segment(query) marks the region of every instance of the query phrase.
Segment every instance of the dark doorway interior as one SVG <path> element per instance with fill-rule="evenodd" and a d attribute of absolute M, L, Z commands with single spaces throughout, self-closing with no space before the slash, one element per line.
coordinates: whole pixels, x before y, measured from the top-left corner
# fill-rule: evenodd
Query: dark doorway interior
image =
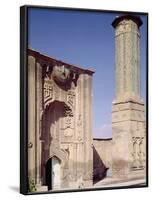
<path fill-rule="evenodd" d="M 52 158 L 50 158 L 47 162 L 45 168 L 45 176 L 46 180 L 45 178 L 46 182 L 47 187 L 48 185 L 48 190 L 51 190 L 52 188 Z"/>

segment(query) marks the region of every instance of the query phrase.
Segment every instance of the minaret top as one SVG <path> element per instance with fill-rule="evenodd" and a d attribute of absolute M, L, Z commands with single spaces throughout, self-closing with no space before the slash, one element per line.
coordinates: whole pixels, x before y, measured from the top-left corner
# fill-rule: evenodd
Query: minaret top
<path fill-rule="evenodd" d="M 115 80 L 116 80 L 115 98 L 115 102 L 121 102 L 130 101 L 141 102 L 140 91 L 141 87 L 140 86 L 140 32 L 139 28 L 142 24 L 142 20 L 139 16 L 129 15 L 124 15 L 122 16 L 116 17 L 112 23 L 112 25 L 115 29 L 115 72 L 116 76 Z"/>
<path fill-rule="evenodd" d="M 121 21 L 125 19 L 128 19 L 129 21 L 129 19 L 133 21 L 137 24 L 138 28 L 143 24 L 143 23 L 140 17 L 139 16 L 131 15 L 128 14 L 128 15 L 117 16 L 112 23 L 112 25 L 115 29 L 120 22 Z"/>

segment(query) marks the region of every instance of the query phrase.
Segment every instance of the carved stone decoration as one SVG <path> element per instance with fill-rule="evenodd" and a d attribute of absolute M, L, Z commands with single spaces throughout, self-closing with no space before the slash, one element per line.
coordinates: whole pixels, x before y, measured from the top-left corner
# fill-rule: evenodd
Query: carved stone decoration
<path fill-rule="evenodd" d="M 69 69 L 63 65 L 61 66 L 54 66 L 53 69 L 52 76 L 55 81 L 60 84 L 65 84 L 69 81 L 71 76 L 69 75 L 71 74 L 70 69 Z"/>
<path fill-rule="evenodd" d="M 51 190 L 76 188 L 77 189 L 83 187 L 92 187 L 93 183 L 92 176 L 87 176 L 87 180 L 83 176 L 84 171 L 92 171 L 93 165 L 93 157 L 92 155 L 93 151 L 91 146 L 92 142 L 92 127 L 89 120 L 85 123 L 82 116 L 83 112 L 87 113 L 88 119 L 92 118 L 91 106 L 92 80 L 93 71 L 88 69 L 77 67 L 52 58 L 32 50 L 29 50 L 29 54 L 32 54 L 33 59 L 29 58 L 30 66 L 30 73 L 32 73 L 32 77 L 28 83 L 29 88 L 31 92 L 28 98 L 30 114 L 29 116 L 28 145 L 29 148 L 28 153 L 29 160 L 28 164 L 28 175 L 32 177 L 36 182 L 36 188 L 38 184 L 42 187 L 46 187 L 49 191 L 51 183 Z M 52 175 L 58 177 L 59 182 L 58 189 L 52 180 Z M 90 124 L 87 128 L 86 140 L 87 141 L 83 142 L 85 133 L 86 133 L 85 129 L 83 127 L 87 124 Z M 59 171 L 55 171 L 54 158 L 57 158 L 57 165 Z M 39 72 L 36 68 L 38 62 Z M 91 103 L 88 107 L 83 105 Z M 83 149 L 89 153 L 84 154 Z M 76 115 L 81 112 L 80 116 Z M 85 87 L 83 87 L 83 83 L 85 83 Z"/>
<path fill-rule="evenodd" d="M 66 144 L 64 148 L 62 148 L 62 152 L 63 150 L 67 155 L 68 159 L 69 157 L 70 151 L 69 150 L 69 146 L 67 145 Z"/>
<path fill-rule="evenodd" d="M 71 67 L 71 69 L 68 67 L 64 65 L 55 65 L 53 68 L 51 75 L 52 79 L 56 82 L 56 84 L 62 88 L 64 90 L 74 89 L 77 85 L 77 81 L 79 77 L 79 73 L 74 70 Z"/>
<path fill-rule="evenodd" d="M 143 137 L 134 137 L 132 138 L 133 146 L 133 150 L 132 154 L 133 158 L 132 168 L 135 169 L 141 168 L 145 167 L 143 165 L 143 156 L 144 154 L 142 146 L 143 144 Z"/>
<path fill-rule="evenodd" d="M 138 167 L 143 168 L 144 167 L 143 163 L 143 159 L 144 155 L 143 157 L 144 154 L 142 146 L 143 148 L 143 139 L 145 138 L 139 138 L 139 164 L 140 166 Z"/>
<path fill-rule="evenodd" d="M 75 105 L 75 92 L 73 90 L 69 90 L 67 96 L 67 104 L 73 109 Z"/>
<path fill-rule="evenodd" d="M 73 136 L 74 127 L 74 123 L 73 120 L 74 120 L 72 116 L 68 115 L 64 118 L 64 128 L 61 128 L 61 130 L 63 130 L 64 137 L 65 136 L 67 136 L 65 137 L 70 136 L 68 137 Z"/>
<path fill-rule="evenodd" d="M 65 122 L 67 128 L 70 128 L 72 119 L 71 117 L 67 116 Z"/>
<path fill-rule="evenodd" d="M 133 156 L 132 168 L 136 168 L 137 165 L 136 160 L 136 144 L 137 140 L 133 137 L 132 139 L 133 147 L 132 158 Z"/>
<path fill-rule="evenodd" d="M 53 99 L 53 84 L 52 79 L 51 81 L 49 77 L 45 77 L 44 80 L 43 90 L 44 98 L 44 104 L 49 101 Z"/>
<path fill-rule="evenodd" d="M 82 120 L 82 116 L 83 115 L 79 114 L 77 122 L 77 132 L 78 130 L 77 138 L 78 142 L 82 142 L 83 141 L 82 130 L 82 122 L 83 124 Z"/>
<path fill-rule="evenodd" d="M 73 116 L 73 112 L 69 106 L 65 104 L 64 107 L 64 116 L 66 117 L 67 116 L 71 116 L 72 117 Z"/>

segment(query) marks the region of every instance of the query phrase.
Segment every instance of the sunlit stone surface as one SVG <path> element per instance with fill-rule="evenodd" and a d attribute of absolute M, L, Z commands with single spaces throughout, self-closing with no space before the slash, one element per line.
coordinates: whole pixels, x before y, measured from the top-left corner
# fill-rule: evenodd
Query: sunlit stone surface
<path fill-rule="evenodd" d="M 92 115 L 92 79 L 93 71 L 70 65 L 46 56 L 30 49 L 28 51 L 28 131 L 28 174 L 29 182 L 35 184 L 38 191 L 70 189 L 75 189 L 88 187 L 92 187 L 93 183 L 93 164 Z"/>
<path fill-rule="evenodd" d="M 144 104 L 142 99 L 140 95 L 140 27 L 142 24 L 141 18 L 129 15 L 126 15 L 115 19 L 112 24 L 115 29 L 115 67 L 116 71 L 115 96 L 112 107 L 112 135 L 113 139 L 112 170 L 113 177 L 122 176 L 122 177 L 141 176 L 145 177 L 145 167 L 146 151 L 145 140 L 146 134 L 145 127 Z"/>

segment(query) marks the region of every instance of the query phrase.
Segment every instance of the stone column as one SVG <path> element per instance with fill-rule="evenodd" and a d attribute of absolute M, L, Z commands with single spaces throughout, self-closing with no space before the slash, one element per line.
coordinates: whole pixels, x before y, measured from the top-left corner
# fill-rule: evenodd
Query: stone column
<path fill-rule="evenodd" d="M 139 51 L 140 29 L 139 29 L 142 24 L 140 17 L 129 15 L 124 15 L 126 16 L 116 17 L 112 24 L 115 29 L 115 45 L 116 83 L 116 87 L 115 98 L 113 102 L 112 109 L 112 132 L 113 136 L 112 163 L 112 170 L 113 176 L 118 177 L 126 177 L 133 176 L 135 170 L 137 175 L 141 174 L 141 170 L 140 166 L 135 163 L 136 156 L 134 151 L 135 145 L 133 141 L 137 139 L 142 139 L 145 135 L 144 124 L 145 120 L 144 115 L 144 105 L 143 101 L 140 96 L 140 60 Z M 141 154 L 146 152 L 138 152 L 142 150 L 137 149 L 136 154 Z M 136 172 L 139 168 L 140 172 Z M 141 127 L 139 130 L 139 123 Z M 145 173 L 142 174 L 145 176 Z"/>
<path fill-rule="evenodd" d="M 92 93 L 91 82 L 91 78 L 88 74 L 84 74 L 84 87 L 83 85 L 84 93 L 84 102 L 83 106 L 84 118 L 83 117 L 84 123 L 84 160 L 84 174 L 85 186 L 90 186 L 92 185 L 92 181 L 93 163 L 93 155 L 92 142 L 93 144 L 92 135 L 92 112 L 91 108 L 92 104 Z"/>
<path fill-rule="evenodd" d="M 36 178 L 36 182 L 37 184 L 41 184 L 41 143 L 40 139 L 41 133 L 41 121 L 42 105 L 42 65 L 41 67 L 40 63 L 36 63 L 36 173 L 37 177 Z"/>
<path fill-rule="evenodd" d="M 29 181 L 34 181 L 35 184 L 36 173 L 35 175 L 35 151 L 35 130 L 36 122 L 35 117 L 36 109 L 35 111 L 36 103 L 36 99 L 35 95 L 36 89 L 36 85 L 35 79 L 36 81 L 35 66 L 35 58 L 31 56 L 28 56 L 28 173 Z"/>
<path fill-rule="evenodd" d="M 83 180 L 82 182 L 83 176 L 83 172 L 84 154 L 83 150 L 84 145 L 83 130 L 82 118 L 83 110 L 83 79 L 83 75 L 80 75 L 78 81 L 76 89 L 75 87 L 76 92 L 76 96 L 75 113 L 75 134 L 74 139 L 77 145 L 77 150 L 76 148 L 77 154 L 76 166 L 77 170 L 76 176 L 77 182 L 77 186 L 75 187 L 80 188 L 82 184 L 83 186 Z"/>

